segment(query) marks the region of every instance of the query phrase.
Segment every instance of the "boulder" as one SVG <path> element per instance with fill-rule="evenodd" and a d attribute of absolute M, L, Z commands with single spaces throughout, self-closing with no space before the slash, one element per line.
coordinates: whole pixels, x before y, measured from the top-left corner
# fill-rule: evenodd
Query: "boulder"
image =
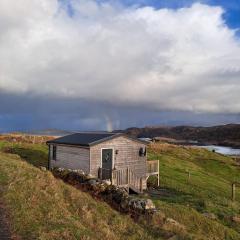
<path fill-rule="evenodd" d="M 138 199 L 131 199 L 129 203 L 130 207 L 132 210 L 136 210 L 140 211 L 144 210 L 142 202 L 142 200 Z"/>
<path fill-rule="evenodd" d="M 152 201 L 153 200 L 148 199 L 144 199 L 134 198 L 129 201 L 129 206 L 132 210 L 145 211 L 155 210 L 156 208 Z"/>
<path fill-rule="evenodd" d="M 144 205 L 145 209 L 146 210 L 155 210 L 156 208 L 154 204 L 151 199 L 146 199 L 145 202 L 145 207 Z"/>

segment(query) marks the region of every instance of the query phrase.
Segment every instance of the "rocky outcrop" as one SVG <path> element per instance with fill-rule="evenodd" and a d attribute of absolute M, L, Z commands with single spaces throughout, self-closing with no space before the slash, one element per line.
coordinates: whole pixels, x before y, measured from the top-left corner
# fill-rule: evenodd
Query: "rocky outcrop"
<path fill-rule="evenodd" d="M 85 174 L 82 170 L 71 170 L 59 168 L 55 168 L 51 170 L 55 176 L 76 187 L 88 192 L 95 197 L 101 198 L 102 199 L 110 204 L 114 207 L 122 212 L 128 213 L 143 214 L 153 214 L 156 210 L 155 206 L 151 199 L 145 199 L 138 197 L 129 195 L 128 189 L 118 187 L 114 185 L 111 185 L 111 182 L 107 180 L 100 180 L 89 174 Z"/>

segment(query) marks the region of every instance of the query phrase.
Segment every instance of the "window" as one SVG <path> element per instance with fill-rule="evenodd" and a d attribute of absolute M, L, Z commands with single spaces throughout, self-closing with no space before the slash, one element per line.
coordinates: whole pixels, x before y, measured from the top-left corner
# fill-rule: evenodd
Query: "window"
<path fill-rule="evenodd" d="M 139 156 L 146 156 L 147 152 L 146 147 L 145 148 L 141 147 L 139 150 Z"/>
<path fill-rule="evenodd" d="M 56 160 L 56 153 L 57 147 L 55 146 L 53 146 L 52 151 L 52 159 L 55 160 Z"/>

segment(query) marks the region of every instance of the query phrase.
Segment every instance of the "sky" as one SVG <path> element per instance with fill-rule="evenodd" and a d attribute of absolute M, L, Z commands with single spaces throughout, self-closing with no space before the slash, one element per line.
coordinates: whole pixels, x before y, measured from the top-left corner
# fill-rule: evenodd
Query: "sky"
<path fill-rule="evenodd" d="M 0 0 L 0 132 L 45 129 L 53 128 L 80 131 L 87 130 L 107 130 L 156 125 L 200 125 L 205 126 L 240 122 L 240 0 L 204 0 L 200 1 L 184 0 L 75 0 Z"/>

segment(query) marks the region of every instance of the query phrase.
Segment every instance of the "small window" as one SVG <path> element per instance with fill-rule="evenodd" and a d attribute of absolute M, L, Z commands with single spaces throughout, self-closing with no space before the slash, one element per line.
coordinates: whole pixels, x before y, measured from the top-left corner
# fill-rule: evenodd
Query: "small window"
<path fill-rule="evenodd" d="M 146 156 L 147 152 L 146 147 L 145 148 L 141 147 L 139 150 L 139 156 Z"/>
<path fill-rule="evenodd" d="M 57 147 L 55 146 L 53 146 L 53 147 L 52 151 L 53 149 L 52 155 L 52 159 L 55 160 L 56 160 L 56 153 Z"/>

